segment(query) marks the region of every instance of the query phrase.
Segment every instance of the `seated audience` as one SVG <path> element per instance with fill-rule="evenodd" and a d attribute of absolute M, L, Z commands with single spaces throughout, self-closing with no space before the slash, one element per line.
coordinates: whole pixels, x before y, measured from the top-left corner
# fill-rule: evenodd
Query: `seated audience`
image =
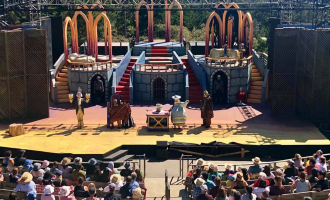
<path fill-rule="evenodd" d="M 16 167 L 14 167 L 12 172 L 9 176 L 9 181 L 12 183 L 17 183 L 18 179 L 22 176 L 18 174 L 18 168 Z"/>
<path fill-rule="evenodd" d="M 89 197 L 84 199 L 85 200 L 99 200 L 99 198 L 95 197 L 96 193 L 96 189 L 95 186 L 93 187 L 89 187 L 88 191 Z"/>
<path fill-rule="evenodd" d="M 94 158 L 91 158 L 88 162 L 88 167 L 87 165 L 86 173 L 87 177 L 89 177 L 93 176 L 95 171 L 97 168 L 98 161 Z"/>
<path fill-rule="evenodd" d="M 14 190 L 12 191 L 17 192 L 19 191 L 28 193 L 31 192 L 36 192 L 36 186 L 34 182 L 32 181 L 33 177 L 32 174 L 28 173 L 29 172 L 24 172 L 20 178 L 18 180 L 18 184 L 14 189 Z"/>
<path fill-rule="evenodd" d="M 60 188 L 59 195 L 59 200 L 75 200 L 75 196 L 72 195 L 74 194 L 70 191 L 72 190 L 70 186 L 64 186 Z"/>
<path fill-rule="evenodd" d="M 202 171 L 201 168 L 198 167 L 198 169 L 197 167 L 195 171 L 192 175 L 192 183 L 194 183 L 194 182 L 197 178 L 201 178 L 202 177 L 201 172 Z"/>
<path fill-rule="evenodd" d="M 87 191 L 86 191 L 84 186 L 83 185 L 83 181 L 84 181 L 82 177 L 79 177 L 76 185 L 74 188 L 74 196 L 77 197 L 89 197 L 89 195 Z"/>
<path fill-rule="evenodd" d="M 2 166 L 4 168 L 5 172 L 12 172 L 14 165 L 14 159 L 12 157 L 12 152 L 9 150 L 5 152 L 5 158 L 3 159 Z"/>
<path fill-rule="evenodd" d="M 91 180 L 97 182 L 101 182 L 101 172 L 99 168 L 97 167 Z"/>
<path fill-rule="evenodd" d="M 140 170 L 141 169 L 135 169 L 135 173 L 137 174 L 136 180 L 139 184 L 144 183 L 144 179 L 143 174 Z"/>
<path fill-rule="evenodd" d="M 266 191 L 266 190 L 262 192 L 262 197 L 261 195 L 260 200 L 271 200 L 273 199 L 269 198 L 269 191 Z"/>
<path fill-rule="evenodd" d="M 211 195 L 207 194 L 208 189 L 207 185 L 203 184 L 205 185 L 201 185 L 201 187 L 200 185 L 201 191 L 200 195 L 197 196 L 196 200 L 213 200 L 213 197 Z"/>
<path fill-rule="evenodd" d="M 75 166 L 82 165 L 82 158 L 81 157 L 76 157 L 74 160 L 75 169 L 77 167 Z"/>
<path fill-rule="evenodd" d="M 327 169 L 326 158 L 323 156 L 322 155 L 319 159 L 319 163 L 315 165 L 317 166 L 315 167 L 317 167 L 319 171 L 327 171 Z"/>
<path fill-rule="evenodd" d="M 26 151 L 24 150 L 19 150 L 19 154 L 16 158 L 15 156 L 14 162 L 14 166 L 19 167 L 21 167 L 22 168 L 25 163 L 26 159 L 24 156 L 24 155 Z"/>
<path fill-rule="evenodd" d="M 247 186 L 248 186 L 247 182 L 244 180 L 242 172 L 238 172 L 233 176 L 235 177 L 234 180 L 229 188 L 230 190 L 233 189 L 243 189 Z"/>
<path fill-rule="evenodd" d="M 240 192 L 235 190 L 236 189 L 234 189 L 230 191 L 230 194 L 228 199 L 231 200 L 240 200 L 241 199 L 241 195 Z"/>
<path fill-rule="evenodd" d="M 295 180 L 292 185 L 291 188 L 291 192 L 296 186 L 296 188 L 295 192 L 297 193 L 306 192 L 311 190 L 311 186 L 308 180 L 307 179 L 307 173 L 305 172 L 301 172 L 303 173 L 300 173 L 299 179 Z"/>
<path fill-rule="evenodd" d="M 256 158 L 252 159 L 254 165 L 249 167 L 248 172 L 250 174 L 256 174 L 260 173 L 263 169 L 262 166 L 259 165 L 260 161 L 260 158 L 258 157 L 254 157 Z"/>
<path fill-rule="evenodd" d="M 265 180 L 268 180 L 276 178 L 275 177 L 273 173 L 271 172 L 269 164 L 268 166 L 267 164 L 264 168 L 263 172 L 266 174 Z"/>
<path fill-rule="evenodd" d="M 135 200 L 141 200 L 143 197 L 141 190 L 141 188 L 139 187 L 136 188 L 137 187 L 132 188 L 130 191 L 132 194 L 132 198 L 130 199 Z"/>
<path fill-rule="evenodd" d="M 4 181 L 4 175 L 2 173 L 2 168 L 0 166 L 0 182 Z"/>
<path fill-rule="evenodd" d="M 61 170 L 63 174 L 67 174 L 72 172 L 72 167 L 68 165 L 71 163 L 71 159 L 67 158 L 69 157 L 64 157 L 61 162 L 61 165 L 59 166 L 59 170 Z"/>
<path fill-rule="evenodd" d="M 130 176 L 133 171 L 130 167 L 131 163 L 130 165 L 130 162 L 126 161 L 124 165 L 125 169 L 121 170 L 120 175 L 124 177 Z"/>
<path fill-rule="evenodd" d="M 318 182 L 312 187 L 313 192 L 314 191 L 321 191 L 327 189 L 329 189 L 329 181 L 326 177 L 326 171 L 319 171 L 318 173 L 318 177 L 314 179 Z"/>
<path fill-rule="evenodd" d="M 323 154 L 322 150 L 318 150 L 314 155 L 315 156 L 313 156 L 316 162 L 316 164 L 318 164 L 320 160 L 319 160 Z"/>
<path fill-rule="evenodd" d="M 271 186 L 270 188 L 269 195 L 273 196 L 277 195 L 281 195 L 285 193 L 285 189 L 283 185 L 282 186 L 282 181 L 281 177 L 275 177 L 274 182 L 275 180 L 275 185 Z"/>
<path fill-rule="evenodd" d="M 312 170 L 315 166 L 316 168 L 316 162 L 314 158 L 310 158 L 312 159 L 309 159 L 309 164 L 306 168 L 305 166 L 305 170 L 307 173 L 307 175 L 311 175 L 312 174 Z"/>
<path fill-rule="evenodd" d="M 198 178 L 194 181 L 195 187 L 193 191 L 192 190 L 192 195 L 193 199 L 196 199 L 198 195 L 199 196 L 201 194 L 201 190 L 200 186 L 206 183 L 205 182 L 202 178 Z"/>
<path fill-rule="evenodd" d="M 43 179 L 43 177 L 45 173 L 43 169 L 41 169 L 41 164 L 39 163 L 34 163 L 34 166 L 32 171 L 31 172 L 31 173 L 33 177 L 33 181 L 37 184 L 41 184 Z"/>
<path fill-rule="evenodd" d="M 124 199 L 126 199 L 128 197 L 132 197 L 132 193 L 130 193 L 130 188 L 131 190 L 130 184 L 132 179 L 131 176 L 127 176 L 129 177 L 126 177 L 126 184 L 120 188 L 120 192 L 119 193 L 121 194 L 121 198 Z"/>
<path fill-rule="evenodd" d="M 41 200 L 55 200 L 55 196 L 51 194 L 55 193 L 54 192 L 54 187 L 50 185 L 48 185 L 44 188 L 43 195 L 41 196 Z"/>
<path fill-rule="evenodd" d="M 268 180 L 266 179 L 264 178 L 266 178 L 266 174 L 264 172 L 260 172 L 258 178 L 258 180 L 254 182 L 253 186 L 251 187 L 258 187 L 261 180 L 266 182 L 266 185 L 269 186 L 270 184 Z"/>
<path fill-rule="evenodd" d="M 109 192 L 108 194 L 104 196 L 104 200 L 120 200 L 121 198 L 122 197 L 118 194 L 113 193 L 115 192 L 116 185 L 114 183 L 110 183 L 109 186 L 106 186 L 109 188 Z"/>
<path fill-rule="evenodd" d="M 212 182 L 212 175 L 216 175 L 214 176 L 219 177 L 221 178 L 222 174 L 218 172 L 218 170 L 217 165 L 216 165 L 212 163 L 209 164 L 208 175 L 208 180 L 211 180 Z"/>
<path fill-rule="evenodd" d="M 18 200 L 18 197 L 16 193 L 15 192 L 11 192 L 9 195 L 9 200 Z"/>
<path fill-rule="evenodd" d="M 139 187 L 139 183 L 136 181 L 137 175 L 135 172 L 132 172 L 131 176 L 132 178 L 132 182 L 131 180 L 130 186 L 131 188 L 135 187 L 138 188 Z"/>
<path fill-rule="evenodd" d="M 206 185 L 208 189 L 210 189 L 214 187 L 215 187 L 215 183 L 213 181 L 209 180 L 208 181 L 208 176 L 207 172 L 203 172 L 202 174 L 202 178 L 205 182 L 205 186 Z"/>
<path fill-rule="evenodd" d="M 56 187 L 60 187 L 65 186 L 67 185 L 66 180 L 62 178 L 62 172 L 61 170 L 57 170 L 55 173 L 55 179 L 53 181 L 54 186 Z"/>
<path fill-rule="evenodd" d="M 43 185 L 52 185 L 53 184 L 52 181 L 52 176 L 53 176 L 50 171 L 48 171 L 44 174 L 42 182 Z"/>
<path fill-rule="evenodd" d="M 49 162 L 48 160 L 44 160 L 41 166 L 41 170 L 42 168 L 45 172 L 50 171 L 50 168 L 48 167 L 50 163 Z"/>
<path fill-rule="evenodd" d="M 319 172 L 317 168 L 313 168 L 312 171 L 311 176 L 309 180 L 310 183 L 313 184 L 317 182 L 316 179 L 318 176 L 318 172 Z"/>
<path fill-rule="evenodd" d="M 303 165 L 302 158 L 300 154 L 295 154 L 295 156 L 293 160 L 294 162 L 294 167 L 299 168 L 299 167 L 303 167 Z"/>
<path fill-rule="evenodd" d="M 287 185 L 289 185 L 290 182 L 293 182 L 293 176 L 294 178 L 297 174 L 295 170 L 294 163 L 294 161 L 293 160 L 289 160 L 285 170 L 284 173 L 284 177 Z"/>
<path fill-rule="evenodd" d="M 254 193 L 257 197 L 261 197 L 262 196 L 262 192 L 265 191 L 269 192 L 270 190 L 268 186 L 267 188 L 266 182 L 264 180 L 260 180 L 259 183 L 258 187 L 254 188 L 253 191 L 253 195 Z"/>
<path fill-rule="evenodd" d="M 209 194 L 212 195 L 212 196 L 214 199 L 217 195 L 219 191 L 219 189 L 221 186 L 221 181 L 220 177 L 215 177 L 214 181 L 215 185 L 215 187 L 214 187 L 209 190 Z"/>
<path fill-rule="evenodd" d="M 250 180 L 250 178 L 248 172 L 246 168 L 241 168 L 241 172 L 243 173 L 243 175 L 244 180 L 247 180 L 245 181 Z"/>
<path fill-rule="evenodd" d="M 82 165 L 78 165 L 74 171 L 73 169 L 72 175 L 72 179 L 73 181 L 77 181 L 80 176 L 83 180 L 87 180 L 86 179 L 85 171 L 82 170 Z"/>
<path fill-rule="evenodd" d="M 118 174 L 113 174 L 110 178 L 110 183 L 114 183 L 116 187 L 115 190 L 118 191 L 119 191 L 122 186 L 123 188 L 123 184 L 122 177 Z"/>
<path fill-rule="evenodd" d="M 227 193 L 225 188 L 220 186 L 218 190 L 218 192 L 216 196 L 215 200 L 228 200 Z M 213 187 L 212 189 L 214 189 Z"/>
<path fill-rule="evenodd" d="M 59 171 L 58 166 L 58 162 L 56 161 L 54 161 L 51 169 L 50 170 L 51 173 L 55 174 L 58 169 Z"/>
<path fill-rule="evenodd" d="M 110 180 L 111 172 L 112 172 L 110 168 L 106 167 L 100 177 L 99 182 L 103 182 L 106 183 L 110 182 Z"/>
<path fill-rule="evenodd" d="M 241 200 L 256 200 L 257 198 L 256 194 L 253 194 L 253 188 L 248 186 L 246 187 L 245 188 L 246 193 L 242 195 Z"/>
<path fill-rule="evenodd" d="M 27 192 L 26 199 L 29 200 L 36 200 L 37 199 L 37 195 L 36 191 L 32 191 L 28 193 Z"/>

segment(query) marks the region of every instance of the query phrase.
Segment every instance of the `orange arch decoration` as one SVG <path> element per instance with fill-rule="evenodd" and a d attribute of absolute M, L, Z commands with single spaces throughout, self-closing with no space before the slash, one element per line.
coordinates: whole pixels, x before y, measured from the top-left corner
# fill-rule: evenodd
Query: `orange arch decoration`
<path fill-rule="evenodd" d="M 153 41 L 153 13 L 147 3 L 143 0 L 138 4 L 138 5 L 135 12 L 136 30 L 136 41 L 138 44 L 139 40 L 139 11 L 141 6 L 144 5 L 146 7 L 148 14 L 148 41 L 151 42 Z M 153 4 L 152 7 L 153 9 Z"/>
<path fill-rule="evenodd" d="M 249 55 L 252 55 L 252 51 L 253 35 L 253 22 L 251 14 L 249 12 L 244 15 L 243 22 L 240 27 L 242 31 L 245 31 L 245 42 L 246 44 L 248 39 L 249 41 Z M 247 38 L 248 31 L 244 28 L 247 27 L 247 22 L 250 28 L 249 34 L 249 38 Z M 247 20 L 249 21 L 246 21 Z"/>
<path fill-rule="evenodd" d="M 226 16 L 228 11 L 226 9 L 223 14 L 223 22 L 222 37 L 222 41 L 223 45 L 225 42 L 226 30 L 225 26 L 226 28 Z M 243 14 L 242 11 L 238 10 L 237 10 L 238 16 L 238 27 L 241 27 L 242 20 L 243 16 L 242 18 Z M 225 8 L 229 8 L 233 7 L 237 9 L 238 9 L 240 7 L 235 3 L 231 3 L 227 6 L 225 6 Z M 238 43 L 241 43 L 242 39 L 242 32 L 239 28 L 238 30 Z M 228 36 L 228 32 L 227 30 L 227 34 Z"/>
<path fill-rule="evenodd" d="M 210 24 L 213 18 L 215 17 L 217 19 L 219 26 L 219 31 L 220 37 L 218 38 L 222 38 L 221 37 L 222 21 L 219 15 L 214 11 L 210 14 L 210 15 L 206 23 L 205 28 L 205 57 L 208 57 L 209 43 L 209 34 Z"/>
<path fill-rule="evenodd" d="M 74 32 L 76 39 L 76 44 L 77 48 L 79 46 L 78 41 L 79 36 L 78 35 L 78 26 L 77 19 L 78 15 L 82 16 L 82 17 L 84 20 L 86 24 L 87 43 L 87 48 L 88 46 L 87 53 L 88 55 L 91 51 L 90 50 L 90 43 L 89 26 L 89 21 L 86 15 L 81 11 L 76 11 L 72 19 L 72 20 L 74 24 Z M 81 7 L 76 8 L 79 9 L 81 9 Z"/>
<path fill-rule="evenodd" d="M 104 20 L 104 22 L 106 25 L 104 32 L 105 35 L 104 35 L 107 40 L 109 43 L 108 49 L 109 55 L 109 60 L 112 60 L 112 40 L 111 29 L 111 25 L 110 21 L 105 13 L 101 12 L 96 18 L 94 22 L 94 28 L 93 26 L 94 32 L 94 45 L 94 49 L 96 60 L 98 57 L 98 47 L 97 43 L 98 43 L 97 25 L 102 16 Z M 107 39 L 106 37 L 107 35 Z"/>
<path fill-rule="evenodd" d="M 74 27 L 74 25 L 70 17 L 66 17 L 63 23 L 63 38 L 64 48 L 65 62 L 68 58 L 68 54 L 67 37 L 67 33 L 68 29 L 67 28 L 68 24 L 70 25 L 71 33 L 71 37 L 72 51 L 73 53 L 77 53 L 78 48 L 77 48 L 75 40 Z"/>
<path fill-rule="evenodd" d="M 170 42 L 171 38 L 171 10 L 173 7 L 175 3 L 177 5 L 179 9 L 182 9 L 179 11 L 180 15 L 180 43 L 184 42 L 183 41 L 183 12 L 181 4 L 176 0 L 175 0 L 170 4 L 169 9 L 169 11 L 164 11 L 168 13 L 166 16 L 167 16 L 167 35 L 166 42 Z"/>

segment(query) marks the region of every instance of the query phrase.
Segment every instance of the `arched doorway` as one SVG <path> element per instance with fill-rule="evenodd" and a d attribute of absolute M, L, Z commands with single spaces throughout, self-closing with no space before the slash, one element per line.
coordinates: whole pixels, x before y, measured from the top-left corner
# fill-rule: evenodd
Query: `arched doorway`
<path fill-rule="evenodd" d="M 153 101 L 161 102 L 165 101 L 165 82 L 161 77 L 157 77 L 153 82 Z"/>
<path fill-rule="evenodd" d="M 93 76 L 93 78 L 91 80 L 91 101 L 93 105 L 99 105 L 105 102 L 105 94 L 106 88 L 105 81 L 103 76 L 96 74 L 98 75 Z M 103 87 L 103 91 L 99 91 L 101 83 L 98 83 L 98 77 L 101 77 L 99 78 L 102 83 Z"/>
<path fill-rule="evenodd" d="M 213 90 L 212 96 L 213 102 L 216 104 L 226 104 L 228 101 L 228 79 L 226 74 L 222 71 L 219 71 L 215 73 L 212 78 L 212 92 Z"/>

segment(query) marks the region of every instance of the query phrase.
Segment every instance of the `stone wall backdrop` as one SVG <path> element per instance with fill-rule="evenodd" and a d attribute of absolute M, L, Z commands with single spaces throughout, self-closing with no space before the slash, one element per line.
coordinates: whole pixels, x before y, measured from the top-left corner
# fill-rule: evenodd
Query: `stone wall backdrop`
<path fill-rule="evenodd" d="M 172 100 L 172 96 L 176 95 L 180 95 L 182 97 L 181 101 L 185 100 L 185 90 L 184 75 L 183 71 L 177 72 L 156 73 L 144 72 L 135 71 L 134 74 L 134 80 L 133 78 L 134 84 L 133 83 L 134 89 L 134 101 L 145 101 L 152 102 L 153 100 L 153 81 L 158 77 L 162 78 L 165 82 L 165 101 L 170 101 Z M 158 102 L 161 103 L 163 102 Z"/>
<path fill-rule="evenodd" d="M 247 94 L 249 90 L 249 89 L 251 70 L 252 66 L 242 67 L 229 68 L 225 67 L 210 67 L 204 64 L 205 63 L 200 63 L 204 68 L 206 72 L 207 76 L 207 86 L 208 90 L 212 93 L 211 87 L 212 89 L 213 87 L 213 76 L 219 71 L 221 71 L 227 75 L 227 81 L 228 79 L 227 87 L 228 85 L 227 96 L 227 103 L 237 103 L 236 96 L 237 92 L 238 92 L 240 87 L 243 87 L 243 92 L 244 90 Z"/>
<path fill-rule="evenodd" d="M 91 81 L 94 76 L 99 75 L 105 80 L 105 101 L 109 101 L 111 95 L 112 77 L 113 72 L 112 68 L 111 70 L 106 70 L 94 72 L 92 71 L 74 71 L 68 70 L 68 79 L 70 91 L 70 93 L 76 94 L 78 87 L 81 87 L 84 94 L 87 93 L 91 93 Z"/>

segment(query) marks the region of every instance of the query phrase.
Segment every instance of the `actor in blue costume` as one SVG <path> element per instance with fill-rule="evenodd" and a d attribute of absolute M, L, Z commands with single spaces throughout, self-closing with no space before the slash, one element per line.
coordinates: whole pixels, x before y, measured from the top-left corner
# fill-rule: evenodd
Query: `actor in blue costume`
<path fill-rule="evenodd" d="M 189 102 L 189 100 L 187 100 L 184 102 L 180 102 L 181 96 L 177 95 L 171 97 L 174 99 L 174 104 L 170 110 L 171 112 L 171 120 L 174 126 L 175 129 L 177 125 L 179 129 L 181 125 L 182 126 L 185 125 L 186 120 L 186 116 L 185 109 L 187 105 Z"/>

